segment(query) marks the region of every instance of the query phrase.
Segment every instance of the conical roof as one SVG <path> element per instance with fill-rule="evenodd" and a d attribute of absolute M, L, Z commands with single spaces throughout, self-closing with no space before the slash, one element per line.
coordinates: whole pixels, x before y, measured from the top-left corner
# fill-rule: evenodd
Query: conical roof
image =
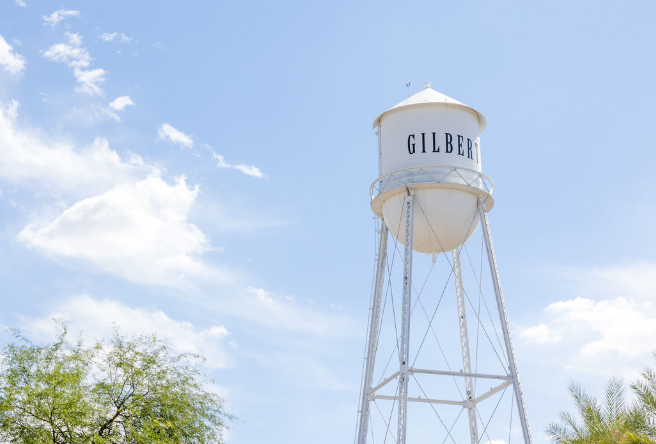
<path fill-rule="evenodd" d="M 422 106 L 428 104 L 444 104 L 467 108 L 473 111 L 477 114 L 479 122 L 479 131 L 482 132 L 486 126 L 486 119 L 480 112 L 458 101 L 432 89 L 427 87 L 403 101 L 382 113 L 376 118 L 373 124 L 373 128 L 375 128 L 379 125 L 383 115 L 399 108 L 407 107 Z"/>

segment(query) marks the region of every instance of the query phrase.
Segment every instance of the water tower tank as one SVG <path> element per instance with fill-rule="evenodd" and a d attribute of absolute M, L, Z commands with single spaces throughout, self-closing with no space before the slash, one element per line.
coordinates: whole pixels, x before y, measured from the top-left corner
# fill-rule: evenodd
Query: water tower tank
<path fill-rule="evenodd" d="M 403 203 L 407 193 L 414 193 L 415 199 L 414 211 L 413 250 L 423 253 L 448 252 L 465 243 L 475 232 L 479 224 L 477 205 L 480 195 L 488 212 L 494 204 L 492 182 L 482 173 L 480 134 L 486 126 L 486 120 L 480 112 L 430 88 L 427 81 L 424 89 L 381 114 L 375 119 L 373 127 L 378 129 L 379 177 L 371 187 L 372 211 L 383 219 L 392 235 L 403 245 L 404 239 Z"/>

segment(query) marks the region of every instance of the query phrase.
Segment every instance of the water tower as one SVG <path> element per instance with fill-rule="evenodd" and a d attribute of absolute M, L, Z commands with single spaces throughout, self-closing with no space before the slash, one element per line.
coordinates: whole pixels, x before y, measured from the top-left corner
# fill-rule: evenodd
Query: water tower
<path fill-rule="evenodd" d="M 364 361 L 361 398 L 356 429 L 356 444 L 365 444 L 368 438 L 384 443 L 391 434 L 395 444 L 405 444 L 408 428 L 414 426 L 407 407 L 414 403 L 428 405 L 434 410 L 452 442 L 460 444 L 453 434 L 461 413 L 467 418 L 461 428 L 467 431 L 472 444 L 478 444 L 489 438 L 489 421 L 483 421 L 479 409 L 494 396 L 509 392 L 511 424 L 516 411 L 524 444 L 532 443 L 487 216 L 494 204 L 492 181 L 483 174 L 480 134 L 486 127 L 485 117 L 475 109 L 435 91 L 426 81 L 425 88 L 378 116 L 373 123 L 378 140 L 378 178 L 371 186 L 371 206 L 377 222 L 376 261 Z M 431 319 L 423 301 L 419 301 L 447 365 L 430 368 L 417 368 L 412 359 L 417 350 L 411 350 L 412 313 L 416 308 L 420 291 L 413 281 L 413 255 L 416 267 L 422 261 L 435 264 L 438 256 L 444 256 L 450 269 L 449 278 L 454 281 L 453 325 L 458 331 L 439 340 L 438 330 L 447 324 L 435 325 L 435 313 Z M 388 303 L 388 293 L 393 293 L 390 279 L 393 274 L 390 257 L 396 257 L 393 250 L 398 251 L 400 305 L 395 306 L 391 295 L 390 304 L 394 314 L 393 352 L 384 369 L 376 374 L 376 358 L 381 344 L 387 340 L 381 334 L 382 316 Z M 468 295 L 463 278 L 461 250 L 481 225 L 480 277 L 472 263 L 475 290 Z M 495 372 L 479 373 L 479 339 L 482 329 L 494 349 L 496 332 L 499 347 L 493 351 L 501 364 Z M 430 384 L 434 393 L 441 393 L 441 383 L 437 380 L 420 384 L 417 375 L 429 378 L 453 378 L 458 389 L 457 399 L 437 399 L 425 388 Z M 493 313 L 488 324 L 480 300 L 484 298 L 482 269 L 484 256 L 491 272 L 490 299 L 487 314 Z M 467 315 L 468 309 L 479 324 L 476 335 L 475 368 L 472 363 Z M 435 407 L 461 409 L 455 423 L 449 428 Z M 457 367 L 448 364 L 446 353 L 447 341 L 459 350 Z M 384 439 L 376 439 L 371 424 L 373 416 L 382 418 Z M 492 381 L 494 386 L 477 396 L 476 387 L 484 383 Z M 408 392 L 410 380 L 416 380 L 417 395 Z M 391 403 L 389 414 L 378 406 L 378 401 Z M 423 294 L 426 304 L 439 296 Z M 478 309 L 471 299 L 480 291 Z M 396 244 L 388 251 L 389 234 Z M 422 348 L 429 334 L 424 334 L 418 349 Z M 443 290 L 435 312 L 444 298 Z"/>

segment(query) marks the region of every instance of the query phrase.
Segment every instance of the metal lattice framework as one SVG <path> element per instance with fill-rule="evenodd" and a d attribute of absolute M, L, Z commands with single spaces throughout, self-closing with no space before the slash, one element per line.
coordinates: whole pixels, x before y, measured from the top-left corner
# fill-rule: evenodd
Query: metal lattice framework
<path fill-rule="evenodd" d="M 380 177 L 370 186 L 370 194 L 372 201 L 382 194 L 391 191 L 403 189 L 407 186 L 416 187 L 426 184 L 437 184 L 457 188 L 474 188 L 481 191 L 490 196 L 494 195 L 494 185 L 490 178 L 480 172 L 470 169 L 458 167 L 428 166 L 427 167 L 409 168 L 398 170 Z"/>
<path fill-rule="evenodd" d="M 464 287 L 463 287 L 461 263 L 459 250 L 453 250 L 452 255 L 454 276 L 456 291 L 459 324 L 463 364 L 463 373 L 471 374 L 471 363 L 465 304 Z M 468 408 L 468 415 L 470 431 L 471 444 L 478 444 L 478 430 L 476 414 L 476 407 L 473 401 L 475 397 L 473 379 L 471 376 L 465 376 L 466 399 L 462 407 Z"/>
<path fill-rule="evenodd" d="M 364 386 L 371 387 L 373 382 L 373 376 L 379 332 L 382 290 L 384 283 L 385 276 L 384 271 L 386 265 L 388 232 L 386 224 L 381 221 L 380 224 L 379 234 L 376 252 L 376 266 L 374 288 L 369 318 L 369 332 L 367 342 L 365 359 Z M 366 437 L 367 433 L 370 411 L 369 395 L 367 391 L 363 391 L 360 402 L 360 406 L 358 422 L 358 436 L 362 436 Z"/>
<path fill-rule="evenodd" d="M 399 361 L 400 367 L 399 373 L 398 436 L 397 443 L 405 443 L 406 439 L 407 406 L 408 402 L 409 356 L 410 325 L 411 305 L 412 277 L 412 251 L 414 211 L 414 198 L 410 189 L 405 199 L 404 206 L 404 215 L 405 223 L 404 232 L 403 275 L 401 329 Z"/>
<path fill-rule="evenodd" d="M 496 259 L 492 242 L 488 218 L 484 206 L 483 200 L 479 196 L 479 211 L 487 253 L 499 314 L 501 321 L 502 331 L 509 360 L 509 371 L 514 385 L 514 389 L 517 404 L 519 411 L 519 417 L 522 429 L 524 440 L 526 444 L 531 444 L 532 440 L 529 427 L 524 400 L 516 364 L 515 356 L 509 329 L 507 316 Z"/>
<path fill-rule="evenodd" d="M 406 444 L 406 437 L 409 403 L 428 403 L 434 410 L 436 405 L 458 406 L 467 411 L 468 423 L 471 444 L 480 444 L 487 431 L 491 419 L 483 422 L 477 407 L 480 403 L 499 393 L 503 394 L 510 387 L 514 393 L 514 400 L 518 409 L 524 444 L 532 444 L 530 432 L 509 329 L 507 316 L 487 216 L 493 193 L 493 185 L 489 178 L 478 172 L 462 168 L 441 167 L 411 168 L 380 177 L 370 188 L 373 201 L 382 194 L 397 193 L 405 190 L 406 196 L 403 202 L 403 216 L 402 287 L 400 321 L 396 347 L 392 353 L 398 350 L 399 368 L 388 376 L 383 374 L 378 384 L 374 386 L 374 374 L 381 324 L 381 307 L 384 301 L 385 271 L 389 268 L 387 239 L 389 234 L 385 221 L 381 219 L 376 245 L 376 263 L 364 362 L 362 388 L 356 430 L 356 444 L 366 444 L 371 418 L 371 404 L 379 400 L 387 400 L 398 404 L 398 417 L 395 444 Z M 476 311 L 464 288 L 460 253 L 463 247 L 452 251 L 450 265 L 455 284 L 463 370 L 458 371 L 415 368 L 410 361 L 410 322 L 411 314 L 417 302 L 421 304 L 421 294 L 412 284 L 412 248 L 415 202 L 413 189 L 426 186 L 441 186 L 461 188 L 478 195 L 478 215 L 482 228 L 482 236 L 492 279 L 503 339 L 501 354 L 496 354 L 505 370 L 505 374 L 479 373 L 472 368 L 469 335 L 467 328 L 466 301 L 470 305 L 481 327 L 481 310 Z M 424 397 L 408 397 L 408 383 L 411 377 L 419 385 L 415 375 L 432 375 L 464 380 L 465 393 L 460 400 L 430 398 L 420 385 Z M 476 398 L 475 391 L 477 380 L 496 380 L 500 383 Z M 382 394 L 381 390 L 397 380 L 395 395 Z M 394 432 L 390 425 L 391 413 L 388 421 L 384 416 L 386 424 L 386 435 Z M 450 436 L 451 431 L 438 414 L 438 418 Z M 493 348 L 492 340 L 484 326 L 484 332 Z M 412 292 L 413 288 L 418 297 L 413 305 Z M 432 323 L 424 309 L 431 330 Z M 481 281 L 477 278 L 478 287 L 481 292 Z M 483 429 L 479 434 L 479 422 Z M 498 401 L 492 415 L 499 405 Z"/>

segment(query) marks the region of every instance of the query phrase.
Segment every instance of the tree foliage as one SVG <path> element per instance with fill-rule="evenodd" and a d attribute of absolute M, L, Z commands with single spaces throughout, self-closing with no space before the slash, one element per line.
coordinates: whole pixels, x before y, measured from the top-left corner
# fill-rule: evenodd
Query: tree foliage
<path fill-rule="evenodd" d="M 51 344 L 35 344 L 15 333 L 18 341 L 5 346 L 0 367 L 0 441 L 19 444 L 46 443 L 60 444 L 186 443 L 192 444 L 222 443 L 227 421 L 233 417 L 225 411 L 223 399 L 207 390 L 207 381 L 200 369 L 201 358 L 195 355 L 174 353 L 168 344 L 154 336 L 125 337 L 116 330 L 109 341 L 96 341 L 88 346 L 80 339 L 73 341 L 69 340 L 66 324 L 60 322 L 57 340 Z"/>
<path fill-rule="evenodd" d="M 547 433 L 556 444 L 656 444 L 656 373 L 653 369 L 645 368 L 641 374 L 641 378 L 630 386 L 635 396 L 635 400 L 627 401 L 624 386 L 621 380 L 613 377 L 607 385 L 602 402 L 589 395 L 577 384 L 570 384 L 569 390 L 576 408 L 576 415 L 566 412 L 559 413 L 560 423 L 551 423 L 547 428 Z"/>

